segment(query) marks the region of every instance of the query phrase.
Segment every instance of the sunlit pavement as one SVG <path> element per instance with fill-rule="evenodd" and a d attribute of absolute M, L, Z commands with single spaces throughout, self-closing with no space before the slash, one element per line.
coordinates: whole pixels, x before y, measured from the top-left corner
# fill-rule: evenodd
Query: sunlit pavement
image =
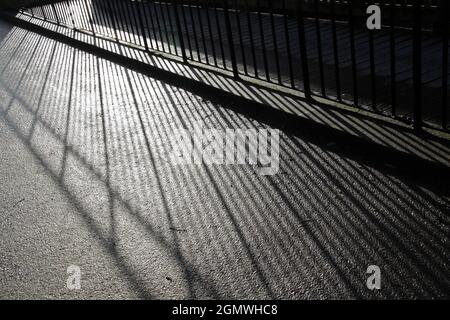
<path fill-rule="evenodd" d="M 281 133 L 280 172 L 273 176 L 261 176 L 253 166 L 174 166 L 170 159 L 169 137 L 176 128 L 191 128 L 200 119 L 209 128 L 268 128 L 264 124 L 184 90 L 34 33 L 0 22 L 0 279 L 0 298 L 7 298 L 296 298 L 425 298 L 450 296 L 450 219 L 449 180 L 420 186 L 413 177 L 398 176 L 395 168 L 370 166 L 362 151 L 358 158 L 350 145 L 313 143 L 318 132 L 304 132 L 300 135 Z M 382 274 L 382 288 L 371 292 L 366 285 L 368 265 L 380 266 Z M 72 265 L 80 266 L 82 273 L 81 290 L 67 289 L 67 268 Z"/>

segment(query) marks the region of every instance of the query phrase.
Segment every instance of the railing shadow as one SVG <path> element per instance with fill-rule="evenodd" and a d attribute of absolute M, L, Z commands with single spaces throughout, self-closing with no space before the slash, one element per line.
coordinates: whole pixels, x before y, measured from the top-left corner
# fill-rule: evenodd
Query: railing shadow
<path fill-rule="evenodd" d="M 401 157 L 389 159 L 389 166 L 382 157 L 388 149 L 369 145 L 346 134 L 340 137 L 336 129 L 289 117 L 283 113 L 216 97 L 173 79 L 167 83 L 134 68 L 121 65 L 16 27 L 1 45 L 0 89 L 8 98 L 0 103 L 1 118 L 27 147 L 83 218 L 86 227 L 109 253 L 137 294 L 144 298 L 157 298 L 167 296 L 154 274 L 161 275 L 156 266 L 164 264 L 181 289 L 170 293 L 183 298 L 282 298 L 431 297 L 446 297 L 450 296 L 449 260 L 449 186 L 448 171 L 422 169 L 418 172 Z M 282 130 L 280 174 L 273 177 L 260 177 L 249 167 L 189 166 L 176 168 L 168 159 L 171 147 L 167 140 L 176 128 L 191 128 L 198 120 L 216 129 L 277 127 Z M 383 292 L 370 293 L 365 286 L 365 268 L 374 262 L 384 269 Z M 155 257 L 156 263 L 143 265 L 138 257 Z M 87 198 L 85 189 L 98 191 L 100 199 Z M 31 45 L 36 51 L 21 50 Z M 93 210 L 98 204 L 105 210 Z M 56 153 L 49 158 L 50 148 Z M 25 115 L 30 121 L 21 121 Z"/>

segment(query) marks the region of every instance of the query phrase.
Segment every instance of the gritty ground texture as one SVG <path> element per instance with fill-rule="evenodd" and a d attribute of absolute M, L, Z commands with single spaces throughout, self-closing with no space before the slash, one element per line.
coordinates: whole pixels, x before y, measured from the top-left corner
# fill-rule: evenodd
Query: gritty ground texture
<path fill-rule="evenodd" d="M 171 146 L 169 138 L 175 128 L 190 128 L 200 119 L 209 128 L 267 128 L 266 124 L 257 121 L 201 97 L 37 34 L 0 22 L 0 298 L 116 299 L 121 298 L 286 298 L 450 298 L 450 205 L 448 181 L 436 181 L 435 185 L 419 185 L 414 178 L 397 175 L 396 168 L 373 166 L 363 156 L 348 157 L 352 145 L 314 143 L 317 132 L 303 132 L 297 135 L 281 133 L 280 172 L 274 176 L 261 176 L 253 166 L 174 166 L 169 157 Z M 368 265 L 378 265 L 382 272 L 382 289 L 370 292 L 366 286 Z M 66 288 L 67 268 L 71 265 L 80 266 L 82 273 L 81 290 Z"/>

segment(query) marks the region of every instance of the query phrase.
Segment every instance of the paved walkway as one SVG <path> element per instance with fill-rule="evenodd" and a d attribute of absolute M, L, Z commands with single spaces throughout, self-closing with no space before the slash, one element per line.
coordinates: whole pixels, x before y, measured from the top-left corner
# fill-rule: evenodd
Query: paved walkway
<path fill-rule="evenodd" d="M 196 120 L 203 120 L 209 128 L 266 128 L 270 125 L 228 107 L 229 101 L 211 101 L 178 86 L 174 86 L 35 33 L 0 22 L 0 298 L 365 298 L 450 297 L 450 216 L 449 181 L 436 179 L 424 183 L 420 170 L 410 174 L 350 143 L 332 141 L 335 137 L 307 128 L 281 133 L 280 173 L 272 177 L 261 177 L 252 166 L 198 166 L 176 167 L 167 159 L 170 148 L 168 137 L 173 129 L 181 127 L 191 128 Z M 366 268 L 374 263 L 382 269 L 382 291 L 372 292 L 366 288 Z M 82 288 L 78 292 L 66 289 L 67 267 L 77 265 L 82 269 Z"/>

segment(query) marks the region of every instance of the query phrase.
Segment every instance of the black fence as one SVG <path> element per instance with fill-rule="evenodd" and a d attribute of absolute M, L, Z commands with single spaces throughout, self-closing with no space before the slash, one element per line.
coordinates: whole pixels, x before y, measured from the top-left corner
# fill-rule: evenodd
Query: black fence
<path fill-rule="evenodd" d="M 23 13 L 94 35 L 137 46 L 144 50 L 162 52 L 182 58 L 187 63 L 204 64 L 231 72 L 238 78 L 256 78 L 275 85 L 302 91 L 309 98 L 321 97 L 410 123 L 417 129 L 428 127 L 448 131 L 448 65 L 449 1 L 392 0 L 380 1 L 306 0 L 292 1 L 234 0 L 164 1 L 130 0 L 66 0 L 62 1 L 36 1 L 33 5 L 21 9 Z M 381 7 L 383 27 L 379 30 L 367 30 L 365 8 L 370 4 L 377 4 Z"/>

